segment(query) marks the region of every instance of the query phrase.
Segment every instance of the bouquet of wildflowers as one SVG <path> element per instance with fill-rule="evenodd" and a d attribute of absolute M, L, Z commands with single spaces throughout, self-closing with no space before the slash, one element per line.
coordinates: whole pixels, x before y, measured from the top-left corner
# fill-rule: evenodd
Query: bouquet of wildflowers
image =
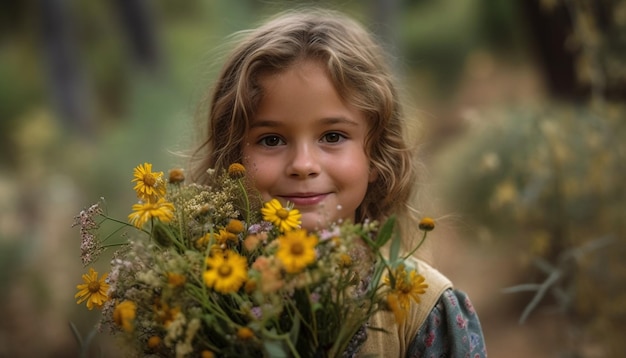
<path fill-rule="evenodd" d="M 423 277 L 405 266 L 399 254 L 399 241 L 393 234 L 394 221 L 354 223 L 342 222 L 317 232 L 308 232 L 300 227 L 300 213 L 290 205 L 284 207 L 276 199 L 264 203 L 245 186 L 245 167 L 235 162 L 225 173 L 212 172 L 209 185 L 185 184 L 183 170 L 173 169 L 167 180 L 162 172 L 152 172 L 152 164 L 146 163 L 134 169 L 134 188 L 140 201 L 133 206 L 127 223 L 108 216 L 103 200 L 82 211 L 76 218 L 75 225 L 80 227 L 83 265 L 88 266 L 107 248 L 117 246 L 110 272 L 101 276 L 92 268 L 84 275 L 75 297 L 78 303 L 86 302 L 87 308 L 102 308 L 101 329 L 121 335 L 136 356 L 264 357 L 334 357 L 354 355 L 367 336 L 367 322 L 372 315 L 381 310 L 392 310 L 400 320 L 413 299 L 417 302 L 427 286 Z M 391 239 L 389 256 L 384 258 L 380 250 Z M 118 226 L 105 232 L 105 223 Z"/>

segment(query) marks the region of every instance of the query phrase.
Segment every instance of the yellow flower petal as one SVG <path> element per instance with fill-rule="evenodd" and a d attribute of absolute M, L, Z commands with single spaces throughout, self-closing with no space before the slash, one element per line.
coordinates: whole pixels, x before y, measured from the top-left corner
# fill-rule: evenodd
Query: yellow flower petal
<path fill-rule="evenodd" d="M 81 275 L 84 283 L 76 286 L 78 291 L 75 295 L 78 305 L 86 301 L 86 306 L 91 311 L 94 307 L 101 308 L 108 299 L 108 294 L 109 286 L 106 282 L 107 274 L 103 274 L 99 280 L 98 277 L 98 273 L 93 268 L 89 268 L 89 273 Z"/>
<path fill-rule="evenodd" d="M 318 242 L 318 238 L 314 235 L 308 234 L 306 230 L 302 229 L 296 229 L 288 232 L 278 238 L 279 246 L 276 256 L 282 264 L 286 271 L 290 273 L 296 273 L 301 271 L 307 266 L 315 261 L 316 257 L 316 253 L 315 248 Z"/>
<path fill-rule="evenodd" d="M 223 253 L 216 253 L 206 259 L 207 269 L 203 274 L 203 279 L 206 285 L 220 292 L 225 294 L 238 291 L 239 289 L 247 279 L 247 259 L 233 251 L 226 251 Z"/>
<path fill-rule="evenodd" d="M 140 199 L 150 202 L 155 201 L 164 196 L 166 192 L 166 187 L 163 178 L 163 172 L 152 172 L 152 164 L 148 163 L 143 163 L 145 164 L 137 166 L 134 170 L 132 182 L 136 182 L 134 189 Z"/>
<path fill-rule="evenodd" d="M 277 199 L 273 199 L 268 202 L 267 201 L 261 211 L 264 220 L 268 221 L 278 227 L 281 232 L 285 232 L 299 228 L 301 223 L 301 213 L 296 209 L 292 209 L 288 207 L 283 207 Z"/>
<path fill-rule="evenodd" d="M 174 216 L 174 205 L 162 198 L 153 203 L 149 202 L 136 204 L 132 206 L 133 213 L 129 214 L 128 218 L 131 224 L 141 229 L 147 222 L 153 218 L 155 218 L 165 223 L 170 222 Z"/>

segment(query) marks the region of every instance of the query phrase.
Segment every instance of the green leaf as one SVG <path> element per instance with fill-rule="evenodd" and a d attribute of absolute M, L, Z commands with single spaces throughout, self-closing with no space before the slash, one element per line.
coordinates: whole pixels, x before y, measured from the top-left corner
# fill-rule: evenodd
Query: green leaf
<path fill-rule="evenodd" d="M 395 263 L 397 260 L 399 256 L 401 241 L 400 237 L 398 235 L 394 235 L 390 249 L 389 260 L 390 262 Z"/>
<path fill-rule="evenodd" d="M 283 358 L 287 358 L 289 357 L 286 350 L 284 346 L 280 341 L 276 340 L 272 340 L 266 339 L 263 343 L 264 349 L 266 353 L 266 356 L 270 357 Z"/>
<path fill-rule="evenodd" d="M 293 325 L 290 332 L 289 333 L 289 337 L 288 339 L 292 342 L 297 343 L 299 335 L 300 335 L 300 323 L 301 325 L 300 319 L 300 315 L 294 315 Z"/>
<path fill-rule="evenodd" d="M 396 221 L 396 216 L 391 216 L 385 222 L 381 228 L 376 239 L 376 245 L 375 249 L 378 249 L 385 245 L 392 236 L 394 229 Z"/>
<path fill-rule="evenodd" d="M 323 309 L 324 307 L 321 303 L 317 302 L 319 303 L 314 303 L 311 307 L 311 311 L 314 312 L 318 310 Z"/>

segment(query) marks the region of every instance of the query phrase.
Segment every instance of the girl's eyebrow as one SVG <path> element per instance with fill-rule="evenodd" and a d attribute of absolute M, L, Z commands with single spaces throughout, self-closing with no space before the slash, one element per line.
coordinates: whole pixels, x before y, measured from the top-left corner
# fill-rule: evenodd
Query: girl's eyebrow
<path fill-rule="evenodd" d="M 331 117 L 323 118 L 319 120 L 320 123 L 325 125 L 340 124 L 344 124 L 352 126 L 357 126 L 360 124 L 352 119 L 342 116 L 337 117 Z M 265 119 L 260 120 L 253 120 L 250 126 L 250 128 L 268 127 L 273 128 L 280 127 L 284 125 L 281 121 Z"/>
<path fill-rule="evenodd" d="M 281 125 L 282 124 L 278 121 L 270 120 L 253 120 L 251 124 L 250 123 L 250 128 L 269 127 L 273 128 L 276 127 L 280 127 Z"/>

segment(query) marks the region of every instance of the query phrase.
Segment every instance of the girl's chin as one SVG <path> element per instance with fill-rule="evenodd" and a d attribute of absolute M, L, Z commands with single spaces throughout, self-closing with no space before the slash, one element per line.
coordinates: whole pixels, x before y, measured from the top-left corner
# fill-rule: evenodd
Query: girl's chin
<path fill-rule="evenodd" d="M 332 221 L 329 218 L 318 215 L 306 214 L 302 214 L 302 222 L 301 226 L 308 231 L 313 231 L 326 228 Z"/>
<path fill-rule="evenodd" d="M 327 229 L 332 223 L 336 223 L 345 220 L 344 218 L 336 217 L 331 217 L 314 214 L 307 213 L 303 213 L 301 220 L 301 227 L 309 231 L 314 231 L 322 229 Z"/>

